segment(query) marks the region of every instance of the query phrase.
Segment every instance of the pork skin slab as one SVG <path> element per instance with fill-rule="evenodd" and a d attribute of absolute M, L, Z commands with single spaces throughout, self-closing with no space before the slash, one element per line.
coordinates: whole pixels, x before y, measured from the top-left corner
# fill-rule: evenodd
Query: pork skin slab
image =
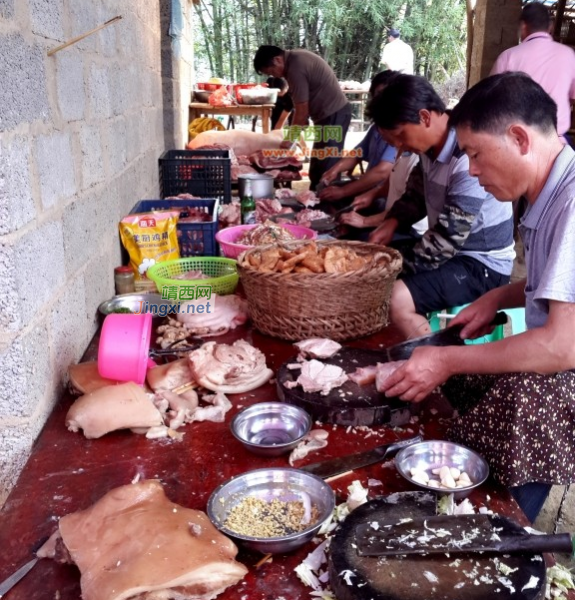
<path fill-rule="evenodd" d="M 165 495 L 162 485 L 157 480 L 147 480 L 113 489 L 88 509 L 64 516 L 59 520 L 59 532 L 68 551 L 81 573 L 82 600 L 170 600 L 210 600 L 242 579 L 247 572 L 246 566 L 234 560 L 238 549 L 232 541 L 217 531 L 204 512 L 186 508 L 171 502 Z"/>
<path fill-rule="evenodd" d="M 119 385 L 107 386 L 77 399 L 66 414 L 66 425 L 70 431 L 76 432 L 82 428 L 85 437 L 91 439 L 100 437 L 114 430 L 137 428 L 147 428 L 163 424 L 162 416 L 148 395 L 139 386 L 132 382 Z"/>

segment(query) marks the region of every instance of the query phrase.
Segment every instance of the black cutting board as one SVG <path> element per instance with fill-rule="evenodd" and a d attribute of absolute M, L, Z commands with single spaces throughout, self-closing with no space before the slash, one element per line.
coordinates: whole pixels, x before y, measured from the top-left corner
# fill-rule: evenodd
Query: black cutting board
<path fill-rule="evenodd" d="M 529 554 L 499 555 L 494 553 L 446 555 L 379 557 L 360 557 L 355 547 L 355 530 L 357 525 L 370 522 L 378 518 L 414 518 L 435 515 L 435 496 L 420 492 L 407 492 L 376 499 L 359 507 L 351 513 L 336 531 L 332 540 L 328 560 L 331 587 L 338 600 L 507 600 L 542 600 L 544 596 L 546 567 L 542 554 Z M 496 559 L 514 571 L 506 576 L 497 568 Z M 532 576 L 538 579 L 535 588 L 523 589 L 530 581 Z M 348 571 L 354 573 L 349 579 L 353 585 L 348 585 L 343 574 Z M 508 587 L 499 581 L 496 577 L 507 577 Z M 429 581 L 436 576 L 437 582 Z"/>
<path fill-rule="evenodd" d="M 287 381 L 295 381 L 301 373 L 300 369 L 288 369 L 287 365 L 297 363 L 295 355 L 292 360 L 283 364 L 277 372 L 277 391 L 279 400 L 302 407 L 314 418 L 326 423 L 332 423 L 345 426 L 373 426 L 387 424 L 394 426 L 401 426 L 410 420 L 412 407 L 417 411 L 417 405 L 392 398 L 387 398 L 384 394 L 377 391 L 374 383 L 364 386 L 348 381 L 338 388 L 333 389 L 327 394 L 304 392 L 300 386 L 289 389 L 283 384 Z M 385 352 L 358 348 L 344 347 L 330 359 L 321 359 L 322 363 L 338 365 L 347 373 L 355 372 L 356 368 L 374 365 L 378 362 L 386 362 Z"/>
<path fill-rule="evenodd" d="M 393 427 L 404 425 L 408 422 L 412 413 L 418 410 L 418 404 L 404 402 L 396 398 L 389 398 L 376 390 L 375 383 L 364 386 L 360 386 L 350 381 L 326 394 L 304 392 L 300 386 L 286 388 L 284 384 L 288 381 L 295 381 L 300 373 L 300 369 L 289 369 L 288 365 L 297 363 L 296 356 L 281 366 L 277 375 L 277 387 L 278 397 L 283 401 L 302 407 L 314 418 L 324 422 L 347 426 L 373 426 L 389 424 Z M 366 367 L 381 363 L 408 359 L 416 347 L 425 346 L 444 346 L 465 344 L 460 337 L 461 327 L 450 327 L 439 332 L 417 338 L 379 350 L 343 347 L 331 358 L 320 360 L 324 363 L 338 365 L 347 373 L 352 373 L 359 367 Z"/>

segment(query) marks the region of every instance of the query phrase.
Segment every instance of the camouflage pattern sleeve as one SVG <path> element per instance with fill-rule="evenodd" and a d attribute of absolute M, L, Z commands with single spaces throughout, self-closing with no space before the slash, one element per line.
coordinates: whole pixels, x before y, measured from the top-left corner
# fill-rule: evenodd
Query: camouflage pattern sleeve
<path fill-rule="evenodd" d="M 427 214 L 424 189 L 423 170 L 419 161 L 412 170 L 406 184 L 406 190 L 402 196 L 396 201 L 388 212 L 386 218 L 394 218 L 398 220 L 398 232 L 408 232 L 413 224 L 424 218 Z"/>
<path fill-rule="evenodd" d="M 486 192 L 479 185 L 476 179 L 469 177 L 466 172 L 454 174 L 446 191 L 446 199 L 442 209 L 438 215 L 436 224 L 427 231 L 413 249 L 413 255 L 405 257 L 406 266 L 408 270 L 415 272 L 434 269 L 455 256 L 465 245 L 477 216 L 486 197 Z"/>

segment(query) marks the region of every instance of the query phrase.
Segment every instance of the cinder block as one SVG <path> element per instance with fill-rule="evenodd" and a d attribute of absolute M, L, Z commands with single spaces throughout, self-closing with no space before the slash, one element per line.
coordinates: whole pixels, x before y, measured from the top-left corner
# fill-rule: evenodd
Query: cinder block
<path fill-rule="evenodd" d="M 108 69 L 99 65 L 92 64 L 90 68 L 88 83 L 88 94 L 91 118 L 101 120 L 105 119 L 111 116 L 110 96 L 108 77 Z"/>
<path fill-rule="evenodd" d="M 98 307 L 100 303 L 112 297 L 115 292 L 114 288 L 113 269 L 120 264 L 118 246 L 118 242 L 114 238 L 114 242 L 107 245 L 101 249 L 97 256 L 93 257 L 84 273 L 85 289 L 85 304 L 89 330 L 95 332 L 99 323 L 100 318 L 98 312 Z"/>
<path fill-rule="evenodd" d="M 116 116 L 125 114 L 128 108 L 128 99 L 126 93 L 128 87 L 127 83 L 128 77 L 127 69 L 123 68 L 118 65 L 116 65 L 108 70 L 109 78 L 109 85 L 112 114 Z"/>
<path fill-rule="evenodd" d="M 67 283 L 70 292 L 61 294 L 55 303 L 51 312 L 49 338 L 53 359 L 53 375 L 62 387 L 67 379 L 68 366 L 79 361 L 84 352 L 93 333 L 92 329 L 88 327 L 89 319 L 86 313 L 85 297 L 86 293 L 83 275 L 79 275 Z"/>
<path fill-rule="evenodd" d="M 141 152 L 144 146 L 151 141 L 141 137 L 143 122 L 143 111 L 139 111 L 137 112 L 131 113 L 127 120 L 126 134 L 126 149 L 128 162 L 132 162 Z"/>
<path fill-rule="evenodd" d="M 15 248 L 7 245 L 0 245 L 0 280 L 2 283 L 2 293 L 0 293 L 0 331 L 7 333 L 18 331 L 21 323 L 20 308 L 20 301 L 18 297 L 16 268 L 15 259 Z"/>
<path fill-rule="evenodd" d="M 82 54 L 73 50 L 68 52 L 63 52 L 56 54 L 57 66 L 57 84 L 58 104 L 62 118 L 67 122 L 80 120 L 84 119 L 85 113 L 85 90 L 83 68 L 84 70 Z"/>
<path fill-rule="evenodd" d="M 29 0 L 28 4 L 30 13 L 32 32 L 47 38 L 60 41 L 64 40 L 63 18 L 64 8 L 64 4 L 63 0 L 51 0 L 49 3 L 44 0 Z"/>
<path fill-rule="evenodd" d="M 0 426 L 0 506 L 2 506 L 6 500 L 28 458 L 35 436 L 32 429 L 25 423 L 17 426 Z"/>
<path fill-rule="evenodd" d="M 51 207 L 63 199 L 68 198 L 76 193 L 77 187 L 74 171 L 74 163 L 71 140 L 69 133 L 52 133 L 54 134 L 39 137 L 36 142 L 36 157 L 38 169 L 38 178 L 40 183 L 42 204 L 45 209 Z"/>
<path fill-rule="evenodd" d="M 127 123 L 124 117 L 118 117 L 112 120 L 108 120 L 106 124 L 109 158 L 112 172 L 116 173 L 123 169 L 127 163 L 126 132 Z"/>
<path fill-rule="evenodd" d="M 29 156 L 30 152 L 29 139 L 22 137 L 0 139 L 0 235 L 9 233 L 16 230 L 32 220 L 35 216 L 36 212 L 30 184 L 30 166 Z"/>
<path fill-rule="evenodd" d="M 41 400 L 44 396 L 47 385 L 51 380 L 50 355 L 48 341 L 48 333 L 44 323 L 20 337 L 16 338 L 6 350 L 0 353 L 0 384 L 2 391 L 0 399 L 0 424 L 2 419 L 17 418 L 27 419 L 33 416 Z"/>
<path fill-rule="evenodd" d="M 84 190 L 91 187 L 105 179 L 102 151 L 102 146 L 100 136 L 100 130 L 99 126 L 92 127 L 84 123 L 80 129 L 81 164 L 82 176 L 82 187 Z"/>
<path fill-rule="evenodd" d="M 14 8 L 15 0 L 0 0 L 0 19 L 11 20 L 14 16 Z"/>
<path fill-rule="evenodd" d="M 26 325 L 44 306 L 54 296 L 65 281 L 64 247 L 63 243 L 62 222 L 48 222 L 19 239 L 14 246 L 13 258 L 14 268 L 13 274 L 18 300 L 18 308 L 22 325 Z"/>
<path fill-rule="evenodd" d="M 98 247 L 106 238 L 102 236 L 101 216 L 104 214 L 99 205 L 100 194 L 96 192 L 86 194 L 65 208 L 62 219 L 63 229 L 63 239 L 66 275 L 69 277 L 88 262 Z"/>
<path fill-rule="evenodd" d="M 70 11 L 69 15 L 72 27 L 70 37 L 75 37 L 93 29 L 107 20 L 108 18 L 100 19 L 98 8 L 99 3 L 93 2 L 70 2 L 69 7 Z M 96 35 L 90 35 L 75 44 L 75 48 L 81 51 L 88 51 L 93 52 L 97 50 L 98 42 Z"/>
<path fill-rule="evenodd" d="M 44 65 L 45 49 L 38 45 L 30 45 L 21 35 L 13 34 L 0 37 L 0 54 L 1 58 L 0 67 L 0 131 L 10 130 L 22 123 L 30 123 L 37 120 L 46 120 L 49 114 L 49 106 L 45 82 L 46 76 Z"/>

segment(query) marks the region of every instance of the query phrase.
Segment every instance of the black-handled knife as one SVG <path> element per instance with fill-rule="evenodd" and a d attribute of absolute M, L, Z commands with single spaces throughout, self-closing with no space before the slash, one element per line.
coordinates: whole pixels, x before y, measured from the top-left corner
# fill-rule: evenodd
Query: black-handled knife
<path fill-rule="evenodd" d="M 318 476 L 322 478 L 326 478 L 382 461 L 392 456 L 403 448 L 422 441 L 422 436 L 416 436 L 404 440 L 379 446 L 371 450 L 342 457 L 327 460 L 307 465 L 299 468 L 299 469 Z"/>

